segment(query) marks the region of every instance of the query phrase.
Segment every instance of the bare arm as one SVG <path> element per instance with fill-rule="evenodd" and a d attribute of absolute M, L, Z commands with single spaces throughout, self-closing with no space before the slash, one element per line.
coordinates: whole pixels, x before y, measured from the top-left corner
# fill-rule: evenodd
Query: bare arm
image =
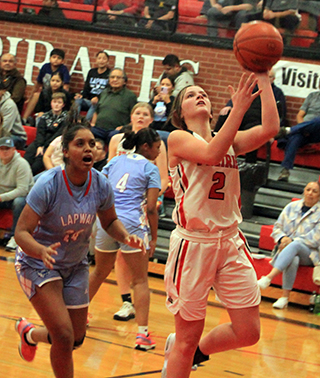
<path fill-rule="evenodd" d="M 151 257 L 154 253 L 157 241 L 158 220 L 157 203 L 157 199 L 159 195 L 159 189 L 157 188 L 149 188 L 147 191 L 147 214 L 150 227 L 151 234 L 150 249 L 149 256 Z"/>
<path fill-rule="evenodd" d="M 41 84 L 38 82 L 36 82 L 31 91 L 28 101 L 30 100 L 33 95 L 33 94 L 38 92 L 40 93 L 42 89 L 42 84 Z"/>
<path fill-rule="evenodd" d="M 160 152 L 159 156 L 156 158 L 155 162 L 158 168 L 160 173 L 161 183 L 161 190 L 159 194 L 160 195 L 164 193 L 167 188 L 168 184 L 168 167 L 167 154 L 165 145 L 163 141 L 161 141 Z"/>
<path fill-rule="evenodd" d="M 108 162 L 114 157 L 116 156 L 117 152 L 117 150 L 119 143 L 123 137 L 124 134 L 122 132 L 121 134 L 117 134 L 112 137 L 109 144 L 108 151 Z"/>
<path fill-rule="evenodd" d="M 35 240 L 32 235 L 37 225 L 40 220 L 40 216 L 27 204 L 26 204 L 19 218 L 15 232 L 15 239 L 17 243 L 23 250 L 26 254 L 32 257 L 37 259 L 41 259 L 44 263 L 47 268 L 52 269 L 52 265 L 55 261 L 52 256 L 57 254 L 56 250 L 60 245 L 60 243 L 55 243 L 48 247 L 42 245 Z"/>
<path fill-rule="evenodd" d="M 173 12 L 175 11 L 169 11 L 168 13 L 158 18 L 158 20 L 169 20 L 173 19 L 175 13 Z"/>
<path fill-rule="evenodd" d="M 48 170 L 54 167 L 53 163 L 52 162 L 51 157 L 54 151 L 54 146 L 50 145 L 49 145 L 45 152 L 43 156 L 43 162 L 46 170 Z"/>
<path fill-rule="evenodd" d="M 221 9 L 221 13 L 226 14 L 230 13 L 231 12 L 237 12 L 243 10 L 250 10 L 254 7 L 250 4 L 246 3 L 247 4 L 234 5 L 226 6 Z"/>
<path fill-rule="evenodd" d="M 296 117 L 297 121 L 297 123 L 301 123 L 304 122 L 304 118 L 306 114 L 307 113 L 303 110 L 299 110 L 299 111 Z"/>
<path fill-rule="evenodd" d="M 127 231 L 122 223 L 117 217 L 114 206 L 106 210 L 102 210 L 98 211 L 98 215 L 102 226 L 104 229 L 111 237 L 120 242 L 130 246 L 133 248 L 140 248 L 145 254 L 145 248 L 142 240 L 135 235 L 130 235 Z"/>
<path fill-rule="evenodd" d="M 263 90 L 260 95 L 261 99 L 262 117 L 261 115 L 262 124 L 247 130 L 238 132 L 235 138 L 234 144 L 233 144 L 235 152 L 237 155 L 252 151 L 258 148 L 276 135 L 279 129 L 280 122 L 275 99 L 273 93 L 268 77 L 268 73 L 257 74 L 259 90 Z"/>
<path fill-rule="evenodd" d="M 271 10 L 267 9 L 265 9 L 263 15 L 263 19 L 268 19 L 281 18 L 285 17 L 289 15 L 295 15 L 297 12 L 297 10 L 292 9 L 288 10 L 275 12 Z"/>
<path fill-rule="evenodd" d="M 91 126 L 94 127 L 96 123 L 97 118 L 97 114 L 98 113 L 94 112 L 91 122 Z"/>

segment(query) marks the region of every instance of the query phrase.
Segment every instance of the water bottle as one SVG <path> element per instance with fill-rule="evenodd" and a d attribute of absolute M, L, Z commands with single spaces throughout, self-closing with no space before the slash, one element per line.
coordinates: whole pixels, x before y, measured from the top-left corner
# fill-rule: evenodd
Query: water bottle
<path fill-rule="evenodd" d="M 315 314 L 320 316 L 320 295 L 317 295 L 315 299 L 314 312 L 313 310 L 314 314 Z"/>
<path fill-rule="evenodd" d="M 317 295 L 315 291 L 314 290 L 311 296 L 310 295 L 309 304 L 309 312 L 313 313 L 314 311 L 316 297 Z"/>

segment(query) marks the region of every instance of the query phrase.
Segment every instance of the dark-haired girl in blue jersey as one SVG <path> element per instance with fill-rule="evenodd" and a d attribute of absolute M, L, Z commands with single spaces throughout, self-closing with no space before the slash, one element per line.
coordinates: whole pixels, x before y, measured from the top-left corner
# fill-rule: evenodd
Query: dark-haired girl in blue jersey
<path fill-rule="evenodd" d="M 66 129 L 62 141 L 65 165 L 53 168 L 43 174 L 38 180 L 28 196 L 26 205 L 17 224 L 15 238 L 19 246 L 15 265 L 18 278 L 22 288 L 43 321 L 45 327 L 37 328 L 22 317 L 15 325 L 21 339 L 19 347 L 20 356 L 28 362 L 34 359 L 38 341 L 52 344 L 50 356 L 55 377 L 62 378 L 74 377 L 72 351 L 83 343 L 85 337 L 88 303 L 89 305 L 87 254 L 90 234 L 97 214 L 103 227 L 113 238 L 130 247 L 144 251 L 142 239 L 129 234 L 115 213 L 113 191 L 106 177 L 92 168 L 95 158 L 96 150 L 94 137 L 88 126 L 76 124 Z"/>
<path fill-rule="evenodd" d="M 120 250 L 128 267 L 132 280 L 138 329 L 135 346 L 136 349 L 146 350 L 155 348 L 155 343 L 151 338 L 148 332 L 148 322 L 150 295 L 148 285 L 148 258 L 153 255 L 156 246 L 158 225 L 157 200 L 161 186 L 161 181 L 158 167 L 152 163 L 160 153 L 161 140 L 157 132 L 150 128 L 144 128 L 136 133 L 132 132 L 126 133 L 123 147 L 127 150 L 135 149 L 136 152 L 114 157 L 101 171 L 107 175 L 115 195 L 115 206 L 118 217 L 122 221 L 126 228 L 143 239 L 148 253 L 144 254 L 138 249 L 117 242 L 105 232 L 98 222 L 98 228 L 95 251 L 96 265 L 95 270 L 90 275 L 90 301 L 94 296 L 114 265 L 117 253 Z M 151 237 L 150 243 L 148 236 L 150 230 Z"/>

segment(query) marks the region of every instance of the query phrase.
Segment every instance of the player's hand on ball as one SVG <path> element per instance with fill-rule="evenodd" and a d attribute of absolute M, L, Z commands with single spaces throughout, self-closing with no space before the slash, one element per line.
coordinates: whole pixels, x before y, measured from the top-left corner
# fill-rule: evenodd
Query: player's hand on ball
<path fill-rule="evenodd" d="M 41 258 L 45 266 L 50 269 L 53 269 L 53 264 L 55 263 L 55 259 L 51 256 L 53 255 L 57 255 L 59 253 L 55 250 L 62 244 L 60 242 L 52 244 L 48 247 L 43 247 L 43 249 L 41 252 Z"/>

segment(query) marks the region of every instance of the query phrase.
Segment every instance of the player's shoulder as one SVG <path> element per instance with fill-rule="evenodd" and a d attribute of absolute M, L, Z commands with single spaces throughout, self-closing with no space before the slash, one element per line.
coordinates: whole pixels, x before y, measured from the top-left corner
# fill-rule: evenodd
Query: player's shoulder
<path fill-rule="evenodd" d="M 40 177 L 38 178 L 37 183 L 39 182 L 39 184 L 43 185 L 47 183 L 49 183 L 54 184 L 59 177 L 63 178 L 62 177 L 62 167 L 60 166 L 56 166 L 58 167 L 54 167 L 42 173 Z"/>

